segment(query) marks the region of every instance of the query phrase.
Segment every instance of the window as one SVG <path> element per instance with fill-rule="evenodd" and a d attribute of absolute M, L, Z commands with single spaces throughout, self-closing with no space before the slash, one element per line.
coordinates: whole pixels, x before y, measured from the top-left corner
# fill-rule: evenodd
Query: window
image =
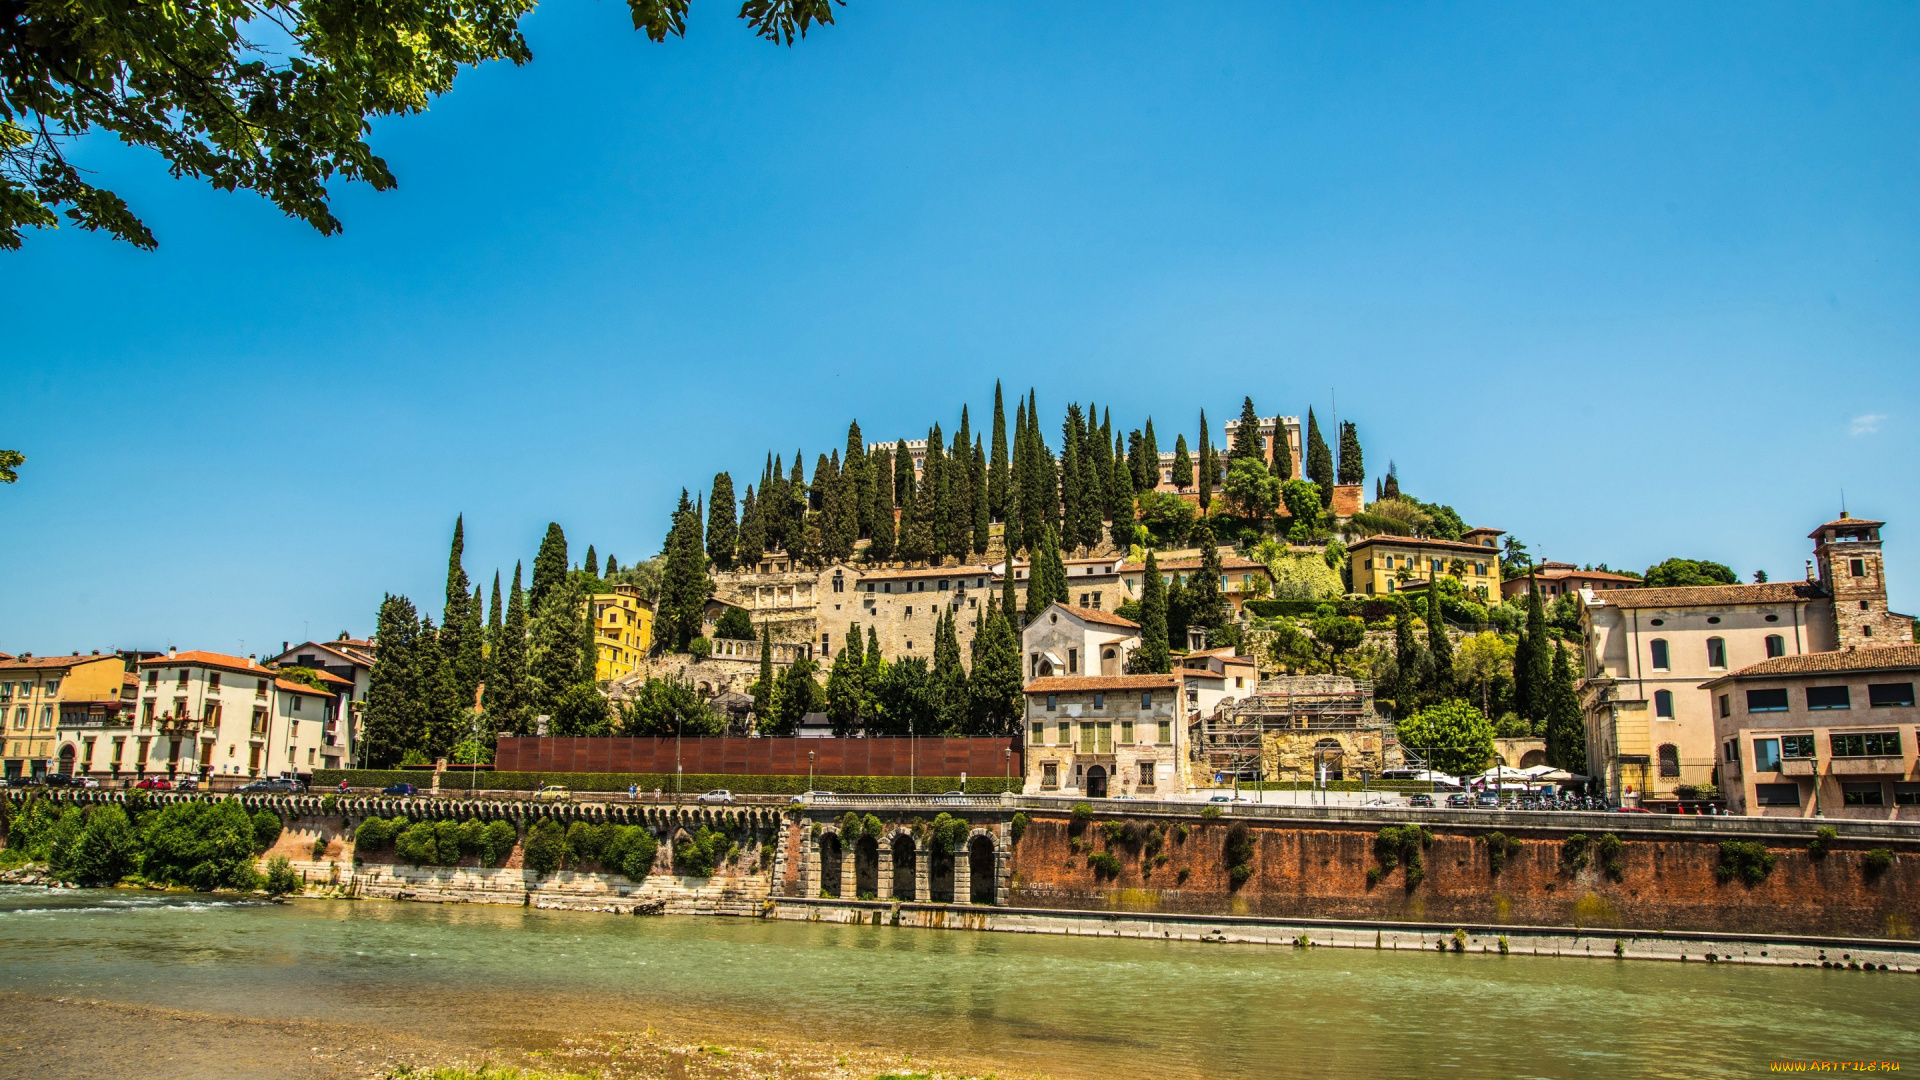
<path fill-rule="evenodd" d="M 1677 778 L 1681 775 L 1679 753 L 1677 746 L 1673 744 L 1663 744 L 1658 748 L 1659 770 L 1659 776 L 1663 778 Z"/>
<path fill-rule="evenodd" d="M 1134 743 L 1134 725 L 1132 721 L 1122 721 L 1120 725 L 1120 741 L 1122 745 L 1130 745 Z"/>
<path fill-rule="evenodd" d="M 1781 758 L 1792 760 L 1811 759 L 1815 757 L 1814 737 L 1810 734 L 1781 736 Z"/>
<path fill-rule="evenodd" d="M 1156 768 L 1153 762 L 1141 762 L 1139 768 L 1139 786 L 1143 789 L 1154 789 L 1156 785 Z"/>
<path fill-rule="evenodd" d="M 1730 764 L 1738 764 L 1738 747 L 1737 740 L 1729 739 L 1724 742 L 1723 747 L 1723 755 L 1724 761 Z"/>
<path fill-rule="evenodd" d="M 183 689 L 188 686 L 189 678 L 189 671 L 186 669 L 181 669 L 178 673 L 177 686 Z"/>
<path fill-rule="evenodd" d="M 1784 638 L 1779 635 L 1768 635 L 1765 639 L 1766 658 L 1773 658 L 1785 656 L 1785 647 Z"/>
<path fill-rule="evenodd" d="M 153 669 L 148 672 L 147 688 L 152 689 L 157 688 L 159 673 L 157 669 Z"/>
<path fill-rule="evenodd" d="M 946 579 L 941 579 L 938 583 L 937 591 L 948 591 L 949 585 L 949 581 Z"/>
<path fill-rule="evenodd" d="M 1140 706 L 1142 710 L 1147 710 L 1152 708 L 1152 695 L 1150 691 L 1141 693 L 1141 702 Z"/>
<path fill-rule="evenodd" d="M 1670 690 L 1658 690 L 1654 695 L 1654 702 L 1655 714 L 1657 718 L 1670 719 L 1674 718 L 1673 696 Z"/>
<path fill-rule="evenodd" d="M 221 672 L 214 671 L 209 673 L 207 679 L 207 692 L 218 692 L 221 688 Z"/>
<path fill-rule="evenodd" d="M 1868 688 L 1869 692 L 1869 704 L 1871 708 L 1913 706 L 1915 702 L 1913 684 L 1909 682 L 1897 684 L 1870 684 Z"/>
<path fill-rule="evenodd" d="M 1029 742 L 1035 746 L 1043 745 L 1045 741 L 1045 726 L 1044 721 L 1033 721 L 1030 725 L 1030 735 Z"/>
<path fill-rule="evenodd" d="M 1650 644 L 1652 666 L 1656 670 L 1668 670 L 1670 665 L 1668 643 L 1665 639 L 1654 639 Z"/>
<path fill-rule="evenodd" d="M 1057 710 L 1057 695 L 1049 694 L 1046 700 L 1046 710 L 1052 712 Z"/>
<path fill-rule="evenodd" d="M 1901 753 L 1899 732 L 1847 734 L 1830 733 L 1830 749 L 1834 757 L 1898 757 Z"/>
<path fill-rule="evenodd" d="M 1083 722 L 1079 725 L 1077 749 L 1090 753 L 1094 752 L 1097 746 L 1094 735 L 1094 726 L 1092 722 Z"/>
<path fill-rule="evenodd" d="M 1896 805 L 1920 805 L 1920 783 L 1904 782 L 1895 782 L 1894 787 L 1894 800 Z"/>
<path fill-rule="evenodd" d="M 1784 712 L 1789 710 L 1788 693 L 1785 688 L 1777 689 L 1750 690 L 1746 692 L 1746 709 L 1748 713 L 1767 712 Z"/>
<path fill-rule="evenodd" d="M 1096 710 L 1104 710 L 1104 693 L 1097 692 L 1094 694 L 1093 707 Z"/>
<path fill-rule="evenodd" d="M 1727 665 L 1725 643 L 1723 638 L 1713 637 L 1707 640 L 1707 659 L 1709 668 L 1725 668 Z"/>
<path fill-rule="evenodd" d="M 1780 747 L 1778 739 L 1754 739 L 1754 750 L 1755 770 L 1763 772 L 1777 772 L 1780 768 Z"/>
<path fill-rule="evenodd" d="M 1063 720 L 1057 723 L 1057 745 L 1067 746 L 1071 744 L 1071 732 L 1069 722 Z"/>
<path fill-rule="evenodd" d="M 1811 711 L 1844 710 L 1850 709 L 1849 689 L 1846 685 L 1827 687 L 1807 687 L 1806 692 L 1807 708 Z"/>
<path fill-rule="evenodd" d="M 1059 785 L 1059 768 L 1056 762 L 1044 762 L 1042 766 L 1041 785 L 1042 789 L 1057 789 Z"/>
<path fill-rule="evenodd" d="M 1077 673 L 1078 667 L 1078 654 L 1077 649 L 1068 649 L 1068 670 L 1069 674 Z"/>
<path fill-rule="evenodd" d="M 1878 783 L 1842 783 L 1843 804 L 1847 806 L 1881 806 L 1885 805 L 1882 785 Z"/>
<path fill-rule="evenodd" d="M 1865 576 L 1865 564 L 1863 559 L 1856 558 L 1849 560 L 1849 569 L 1851 577 L 1857 578 Z"/>
<path fill-rule="evenodd" d="M 1798 784 L 1756 784 L 1756 803 L 1761 806 L 1800 806 L 1800 789 Z"/>
<path fill-rule="evenodd" d="M 1164 745 L 1171 743 L 1172 726 L 1170 721 L 1163 720 L 1158 722 L 1157 742 Z"/>
<path fill-rule="evenodd" d="M 1730 716 L 1730 696 L 1723 694 L 1717 697 L 1718 714 L 1720 717 L 1725 718 Z"/>

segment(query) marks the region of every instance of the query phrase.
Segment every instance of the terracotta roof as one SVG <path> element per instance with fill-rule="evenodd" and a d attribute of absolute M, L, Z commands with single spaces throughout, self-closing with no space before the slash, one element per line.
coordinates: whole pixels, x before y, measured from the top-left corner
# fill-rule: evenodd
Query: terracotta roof
<path fill-rule="evenodd" d="M 1486 535 L 1499 536 L 1504 534 L 1504 530 L 1501 530 L 1488 527 L 1475 527 L 1467 530 L 1462 534 L 1463 536 Z"/>
<path fill-rule="evenodd" d="M 1710 686 L 1724 681 L 1736 679 L 1903 669 L 1920 669 L 1920 645 L 1895 646 L 1810 653 L 1772 658 L 1722 676 L 1702 686 Z"/>
<path fill-rule="evenodd" d="M 1083 621 L 1139 630 L 1139 624 L 1109 611 L 1075 606 L 1062 603 L 1056 604 L 1064 611 Z"/>
<path fill-rule="evenodd" d="M 333 674 L 324 670 L 310 668 L 314 676 L 324 683 L 335 684 L 342 687 L 351 687 L 355 685 L 354 681 Z"/>
<path fill-rule="evenodd" d="M 1498 554 L 1498 548 L 1486 545 L 1428 538 L 1403 536 L 1386 533 L 1381 533 L 1351 543 L 1349 551 L 1362 547 L 1379 544 L 1393 544 L 1453 551 L 1471 551 L 1485 554 L 1489 553 Z"/>
<path fill-rule="evenodd" d="M 861 573 L 856 580 L 889 580 L 942 577 L 993 577 L 991 568 L 984 565 L 971 564 L 960 566 L 937 568 L 884 570 Z"/>
<path fill-rule="evenodd" d="M 1173 570 L 1190 571 L 1200 569 L 1203 560 L 1199 557 L 1189 557 L 1156 562 L 1157 568 L 1162 572 Z M 1252 569 L 1269 570 L 1266 565 L 1258 561 L 1237 556 L 1224 556 L 1221 560 L 1222 570 L 1245 570 Z M 1136 563 L 1128 562 L 1123 565 L 1122 572 L 1139 572 L 1144 570 L 1144 563 Z"/>
<path fill-rule="evenodd" d="M 243 658 L 208 651 L 192 650 L 140 661 L 141 667 L 182 666 L 194 666 L 213 667 L 250 673 L 268 674 L 270 670 L 249 658 Z"/>
<path fill-rule="evenodd" d="M 331 692 L 315 689 L 307 684 L 277 677 L 274 681 L 277 689 L 323 697 L 332 697 Z"/>
<path fill-rule="evenodd" d="M 1726 606 L 1746 604 L 1776 604 L 1819 599 L 1826 595 L 1818 587 L 1806 582 L 1777 582 L 1683 587 L 1663 587 L 1610 591 L 1598 594 L 1601 603 L 1624 608 L 1660 608 Z"/>
<path fill-rule="evenodd" d="M 1216 657 L 1224 663 L 1244 665 L 1251 665 L 1256 664 L 1254 658 L 1235 655 L 1235 647 L 1230 646 L 1219 648 L 1195 651 L 1187 654 L 1187 658 Z"/>
<path fill-rule="evenodd" d="M 1075 676 L 1038 678 L 1028 683 L 1025 688 L 1026 694 L 1039 694 L 1084 691 L 1173 689 L 1180 685 L 1179 676 L 1172 674 L 1138 674 L 1115 676 Z"/>
<path fill-rule="evenodd" d="M 62 669 L 105 660 L 120 660 L 116 654 L 83 655 L 15 657 L 0 662 L 0 667 L 15 669 L 33 669 L 37 670 Z"/>
<path fill-rule="evenodd" d="M 1518 574 L 1508 577 L 1508 581 L 1523 582 L 1530 576 L 1550 580 L 1559 580 L 1571 577 L 1583 577 L 1604 580 L 1627 581 L 1639 583 L 1642 579 L 1607 571 L 1585 570 L 1566 564 L 1545 564 L 1536 568 L 1532 575 Z"/>
<path fill-rule="evenodd" d="M 136 686 L 140 683 L 137 675 L 131 672 L 128 672 L 123 675 L 123 685 L 131 685 Z"/>
<path fill-rule="evenodd" d="M 309 641 L 293 647 L 275 658 L 277 662 L 284 664 L 298 664 L 297 655 L 301 650 L 310 648 L 326 652 L 339 659 L 354 665 L 370 667 L 372 662 L 369 657 L 340 649 L 341 642 L 321 642 Z M 293 660 L 287 659 L 294 656 Z"/>
<path fill-rule="evenodd" d="M 1811 539 L 1819 539 L 1825 531 L 1831 529 L 1838 530 L 1845 529 L 1878 528 L 1884 526 L 1885 522 L 1871 519 L 1844 517 L 1822 524 L 1807 535 Z"/>

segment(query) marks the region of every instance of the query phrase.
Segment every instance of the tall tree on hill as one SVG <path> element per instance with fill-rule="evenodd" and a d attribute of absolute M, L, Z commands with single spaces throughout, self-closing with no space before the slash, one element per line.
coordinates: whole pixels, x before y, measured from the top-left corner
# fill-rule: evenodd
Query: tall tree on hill
<path fill-rule="evenodd" d="M 1226 626 L 1229 620 L 1229 611 L 1222 589 L 1223 572 L 1221 558 L 1211 526 L 1204 518 L 1195 522 L 1189 541 L 1200 549 L 1200 567 L 1188 583 L 1188 624 L 1201 626 L 1213 630 Z"/>
<path fill-rule="evenodd" d="M 846 449 L 841 464 L 842 478 L 849 486 L 854 517 L 854 541 L 870 536 L 872 517 L 872 493 L 870 464 L 858 424 L 856 420 L 849 425 Z"/>
<path fill-rule="evenodd" d="M 1098 447 L 1104 446 L 1104 440 L 1089 414 L 1086 424 L 1081 430 L 1077 469 L 1081 496 L 1076 534 L 1079 543 L 1090 548 L 1099 543 L 1107 516 L 1106 507 L 1108 492 L 1101 482 L 1097 464 L 1099 456 Z"/>
<path fill-rule="evenodd" d="M 835 471 L 833 483 L 828 499 L 827 523 L 823 530 L 826 540 L 826 557 L 832 561 L 844 562 L 851 559 L 860 532 L 859 513 L 859 494 L 864 485 L 859 473 L 864 471 L 864 455 L 856 461 L 856 471 L 843 468 Z"/>
<path fill-rule="evenodd" d="M 896 552 L 899 558 L 908 562 L 928 561 L 933 555 L 934 538 L 930 526 L 930 509 L 927 489 L 934 478 L 934 468 L 929 461 L 927 483 L 916 485 L 910 474 L 901 483 L 900 531 Z M 910 457 L 907 468 L 911 468 Z"/>
<path fill-rule="evenodd" d="M 1418 688 L 1423 679 L 1424 656 L 1413 629 L 1414 616 L 1409 604 L 1402 598 L 1397 601 L 1395 624 L 1395 661 L 1394 676 L 1390 690 L 1394 706 L 1394 715 L 1397 720 L 1410 716 L 1417 709 L 1419 700 Z"/>
<path fill-rule="evenodd" d="M 1030 431 L 1032 486 L 1035 517 L 1025 532 L 1033 537 L 1048 533 L 1052 538 L 1050 542 L 1057 547 L 1060 528 L 1060 498 L 1057 461 L 1047 445 L 1038 420 L 1036 399 L 1031 389 L 1028 404 L 1028 421 Z"/>
<path fill-rule="evenodd" d="M 1084 542 L 1080 534 L 1083 497 L 1082 474 L 1080 466 L 1083 439 L 1081 410 L 1078 404 L 1069 404 L 1062 427 L 1061 480 L 1061 498 L 1063 510 L 1061 544 L 1068 549 L 1076 548 Z"/>
<path fill-rule="evenodd" d="M 1437 581 L 1430 581 L 1427 590 L 1427 609 L 1426 618 L 1428 629 L 1427 649 L 1432 667 L 1431 687 L 1436 696 L 1445 696 L 1453 685 L 1452 645 L 1446 631 L 1443 615 L 1442 603 Z"/>
<path fill-rule="evenodd" d="M 757 504 L 754 486 L 749 484 L 742 503 L 741 523 L 737 540 L 736 565 L 749 568 L 758 564 L 766 549 L 766 534 L 764 520 Z"/>
<path fill-rule="evenodd" d="M 810 512 L 817 514 L 825 512 L 827 489 L 830 485 L 829 471 L 830 467 L 830 459 L 826 453 L 820 453 L 815 466 L 814 480 L 808 492 L 807 507 Z"/>
<path fill-rule="evenodd" d="M 1203 409 L 1200 415 L 1199 458 L 1200 471 L 1199 482 L 1199 502 L 1202 516 L 1206 513 L 1210 507 L 1217 468 L 1210 440 L 1209 426 Z"/>
<path fill-rule="evenodd" d="M 551 588 L 532 612 L 528 662 L 529 686 L 533 711 L 537 714 L 556 715 L 567 692 L 582 681 L 591 681 L 593 673 L 590 669 L 583 673 L 580 634 L 582 594 L 571 580 Z"/>
<path fill-rule="evenodd" d="M 894 489 L 894 472 L 892 452 L 883 446 L 870 456 L 870 465 L 873 508 L 870 529 L 871 542 L 867 554 L 869 561 L 884 562 L 891 559 L 895 552 L 896 531 Z"/>
<path fill-rule="evenodd" d="M 783 513 L 784 533 L 782 547 L 791 554 L 799 554 L 804 546 L 809 487 L 803 470 L 801 450 L 797 449 L 788 480 L 787 503 Z"/>
<path fill-rule="evenodd" d="M 1020 647 L 1018 636 L 1000 605 L 988 604 L 983 616 L 983 623 L 973 642 L 973 661 L 967 684 L 969 700 L 969 733 L 976 736 L 1008 737 L 1017 734 L 1023 705 Z"/>
<path fill-rule="evenodd" d="M 949 737 L 966 735 L 969 710 L 967 675 L 961 660 L 961 650 L 957 639 L 956 614 L 944 609 L 937 622 L 933 653 L 932 681 L 938 730 Z"/>
<path fill-rule="evenodd" d="M 730 473 L 723 471 L 715 475 L 707 508 L 708 519 L 706 538 L 707 554 L 715 567 L 723 571 L 731 571 L 736 564 L 741 530 L 735 521 L 736 499 Z"/>
<path fill-rule="evenodd" d="M 424 707 L 424 724 L 417 747 L 430 763 L 447 755 L 464 732 L 468 718 L 460 704 L 454 673 L 431 617 L 423 614 L 416 640 L 415 666 Z"/>
<path fill-rule="evenodd" d="M 996 380 L 987 486 L 988 510 L 991 520 L 1006 523 L 1012 502 L 1011 477 L 1009 470 L 1009 447 L 1001 384 Z"/>
<path fill-rule="evenodd" d="M 1144 450 L 1145 443 L 1143 433 L 1136 429 L 1128 433 L 1127 440 L 1126 460 L 1132 475 L 1132 481 L 1136 491 L 1149 490 L 1144 486 L 1147 478 Z"/>
<path fill-rule="evenodd" d="M 550 522 L 536 555 L 533 567 L 529 595 L 530 606 L 536 608 L 548 592 L 564 580 L 568 572 L 567 542 L 562 528 L 556 523 Z"/>
<path fill-rule="evenodd" d="M 909 447 L 904 439 L 897 441 L 893 454 L 893 468 L 895 492 L 894 503 L 904 512 L 897 528 L 903 530 L 906 523 L 904 513 L 909 504 L 917 501 L 922 492 Z"/>
<path fill-rule="evenodd" d="M 1125 552 L 1132 544 L 1137 517 L 1135 509 L 1132 470 L 1122 461 L 1117 461 L 1111 472 L 1111 487 L 1107 497 L 1108 513 L 1111 523 L 1111 540 L 1116 550 Z"/>
<path fill-rule="evenodd" d="M 1141 644 L 1130 659 L 1130 671 L 1143 674 L 1162 674 L 1172 671 L 1168 636 L 1166 587 L 1154 553 L 1149 549 L 1143 571 L 1139 619 L 1141 630 Z"/>
<path fill-rule="evenodd" d="M 522 566 L 516 562 L 504 620 L 489 666 L 489 684 L 486 697 L 492 727 L 496 730 L 523 735 L 532 732 L 531 692 L 528 682 L 529 616 L 526 595 L 522 588 Z"/>
<path fill-rule="evenodd" d="M 1569 772 L 1579 773 L 1587 771 L 1584 719 L 1578 698 L 1570 655 L 1563 642 L 1556 641 L 1545 728 L 1545 735 L 1548 763 Z"/>
<path fill-rule="evenodd" d="M 1194 465 L 1183 433 L 1176 437 L 1175 455 L 1172 467 L 1172 482 L 1179 490 L 1184 491 L 1193 486 L 1194 476 Z"/>
<path fill-rule="evenodd" d="M 483 704 L 490 716 L 493 709 L 492 703 L 497 683 L 498 652 L 503 631 L 503 607 L 500 574 L 496 569 L 492 587 L 491 598 L 484 635 L 484 652 L 482 666 Z"/>
<path fill-rule="evenodd" d="M 928 432 L 916 508 L 924 518 L 929 542 L 927 560 L 936 564 L 945 558 L 948 535 L 947 523 L 949 491 L 943 435 L 937 422 Z"/>
<path fill-rule="evenodd" d="M 1170 647 L 1183 651 L 1188 649 L 1188 634 L 1191 606 L 1188 591 L 1178 574 L 1173 574 L 1168 582 L 1166 592 L 1167 630 Z"/>
<path fill-rule="evenodd" d="M 1333 457 L 1318 425 L 1316 416 L 1310 406 L 1308 420 L 1308 441 L 1305 470 L 1307 478 L 1319 486 L 1323 508 L 1330 506 L 1335 482 L 1335 471 Z"/>
<path fill-rule="evenodd" d="M 1243 399 L 1243 407 L 1233 436 L 1228 458 L 1229 463 L 1244 459 L 1267 460 L 1261 443 L 1260 418 L 1250 396 Z M 1276 438 L 1277 443 L 1285 440 Z"/>
<path fill-rule="evenodd" d="M 991 514 L 988 487 L 988 463 L 981 439 L 976 434 L 972 451 L 972 471 L 976 480 L 973 493 L 972 545 L 975 557 L 984 556 L 989 549 Z"/>
<path fill-rule="evenodd" d="M 685 652 L 694 637 L 700 637 L 706 604 L 713 592 L 713 581 L 708 575 L 699 520 L 684 489 L 663 549 L 663 565 L 656 621 L 656 634 L 668 652 Z"/>
<path fill-rule="evenodd" d="M 788 539 L 787 514 L 790 508 L 789 483 L 786 477 L 783 456 L 774 455 L 769 477 L 762 484 L 759 494 L 759 509 L 765 532 L 766 545 L 769 552 L 785 551 Z"/>
<path fill-rule="evenodd" d="M 369 677 L 364 719 L 363 752 L 367 768 L 388 768 L 398 765 L 408 750 L 419 748 L 426 725 L 426 710 L 416 660 L 419 625 L 417 610 L 406 597 L 386 594 L 380 606 L 375 637 L 378 649 Z"/>
<path fill-rule="evenodd" d="M 484 652 L 479 609 L 470 590 L 471 584 L 462 564 L 464 545 L 464 522 L 463 515 L 457 517 L 450 551 L 439 645 L 449 666 L 453 692 L 470 707 L 484 674 Z"/>
<path fill-rule="evenodd" d="M 1027 514 L 1024 505 L 1027 462 L 1027 438 L 1024 400 L 1017 401 L 1015 422 L 1013 430 L 1007 505 L 1003 522 L 1003 539 L 1009 558 L 1025 546 L 1024 522 Z"/>
<path fill-rule="evenodd" d="M 1151 417 L 1146 420 L 1142 441 L 1142 458 L 1145 469 L 1146 483 L 1139 489 L 1143 491 L 1156 490 L 1161 480 L 1160 465 L 1160 453 Z"/>
<path fill-rule="evenodd" d="M 1394 462 L 1390 459 L 1388 471 L 1384 481 L 1382 497 L 1386 499 L 1398 499 L 1401 495 L 1399 483 L 1397 477 L 1397 468 Z"/>
<path fill-rule="evenodd" d="M 972 549 L 974 485 L 971 440 L 964 407 L 961 428 L 955 434 L 946 459 L 948 486 L 948 516 L 944 524 L 947 534 L 946 551 L 964 563 Z"/>
<path fill-rule="evenodd" d="M 1029 622 L 1053 602 L 1067 602 L 1068 590 L 1058 540 L 1050 529 L 1043 532 L 1038 551 L 1033 553 L 1028 579 L 1026 617 Z"/>
<path fill-rule="evenodd" d="M 1362 450 L 1358 437 L 1355 423 L 1351 421 L 1340 422 L 1338 473 L 1338 482 L 1343 485 L 1359 485 L 1364 483 L 1365 468 Z"/>
<path fill-rule="evenodd" d="M 850 622 L 845 648 L 834 661 L 826 686 L 826 710 L 835 738 L 851 738 L 860 729 L 863 697 L 864 649 L 859 624 Z"/>
<path fill-rule="evenodd" d="M 1086 434 L 1083 444 L 1091 469 L 1090 479 L 1084 486 L 1090 494 L 1090 501 L 1097 516 L 1091 531 L 1096 541 L 1108 519 L 1109 501 L 1112 484 L 1112 443 L 1103 430 L 1097 405 L 1089 408 Z"/>
<path fill-rule="evenodd" d="M 583 565 L 585 572 L 594 577 L 599 577 L 599 563 L 595 547 L 590 543 Z"/>
<path fill-rule="evenodd" d="M 1276 416 L 1275 430 L 1272 439 L 1272 462 L 1270 468 L 1273 475 L 1284 483 L 1294 478 L 1294 465 L 1292 449 L 1285 427 L 1280 418 Z"/>
<path fill-rule="evenodd" d="M 773 722 L 773 698 L 776 685 L 772 659 L 773 651 L 770 633 L 771 621 L 763 622 L 758 677 L 748 688 L 753 701 L 753 711 L 757 727 L 761 729 L 761 734 L 766 734 L 766 727 Z"/>
<path fill-rule="evenodd" d="M 1547 618 L 1536 578 L 1530 573 L 1527 606 L 1527 623 L 1515 660 L 1516 705 L 1534 733 L 1543 735 L 1550 719 L 1550 703 L 1548 699 L 1551 675 Z"/>

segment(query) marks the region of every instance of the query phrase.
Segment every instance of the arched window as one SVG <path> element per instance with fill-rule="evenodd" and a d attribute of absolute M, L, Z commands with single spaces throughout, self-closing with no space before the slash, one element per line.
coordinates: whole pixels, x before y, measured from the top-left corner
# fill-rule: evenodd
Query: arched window
<path fill-rule="evenodd" d="M 1673 744 L 1663 744 L 1658 748 L 1659 776 L 1663 778 L 1678 778 L 1681 774 L 1678 747 Z"/>
<path fill-rule="evenodd" d="M 1673 699 L 1672 691 L 1664 690 L 1655 691 L 1654 698 L 1655 715 L 1659 718 L 1670 719 L 1674 718 Z"/>
<path fill-rule="evenodd" d="M 1708 667 L 1722 669 L 1727 666 L 1726 651 L 1724 639 L 1717 637 L 1710 637 L 1706 642 Z"/>
<path fill-rule="evenodd" d="M 1785 655 L 1785 649 L 1784 638 L 1780 635 L 1769 635 L 1765 638 L 1766 656 L 1770 658 L 1781 657 Z"/>
<path fill-rule="evenodd" d="M 1650 643 L 1652 665 L 1655 670 L 1666 670 L 1670 668 L 1668 642 L 1664 639 L 1655 639 Z"/>

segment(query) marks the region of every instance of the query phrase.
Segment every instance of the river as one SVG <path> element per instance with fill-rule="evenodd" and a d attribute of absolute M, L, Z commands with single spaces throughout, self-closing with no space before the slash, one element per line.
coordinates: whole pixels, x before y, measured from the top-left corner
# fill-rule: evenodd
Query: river
<path fill-rule="evenodd" d="M 216 1036 L 220 1021 L 257 1024 L 289 1047 L 320 1031 L 429 1049 L 533 1048 L 607 1030 L 679 1029 L 742 1044 L 793 1038 L 1070 1079 L 1320 1076 L 1424 1077 L 1454 1069 L 1491 1076 L 1751 1077 L 1783 1059 L 1893 1060 L 1920 1069 L 1920 978 L 1902 973 L 1314 948 L 1310 950 L 687 917 L 649 918 L 497 907 L 330 901 L 270 904 L 121 890 L 55 892 L 0 886 L 0 993 L 17 1005 L 1 1051 L 34 1058 L 33 1076 L 126 1076 L 124 1032 L 141 1031 L 142 1077 L 266 1074 L 248 1054 L 286 1053 L 266 1037 Z M 182 1051 L 181 1028 L 141 1020 L 184 1010 L 207 1020 L 202 1057 Z"/>

